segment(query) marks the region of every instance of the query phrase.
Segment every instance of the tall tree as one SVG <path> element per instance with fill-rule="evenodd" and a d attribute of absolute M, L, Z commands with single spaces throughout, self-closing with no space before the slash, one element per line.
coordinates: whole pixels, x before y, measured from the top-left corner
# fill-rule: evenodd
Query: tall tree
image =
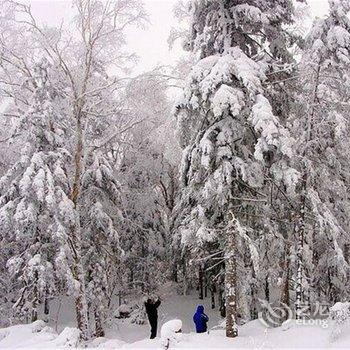
<path fill-rule="evenodd" d="M 262 215 L 267 203 L 270 189 L 270 179 L 283 183 L 288 191 L 294 188 L 298 178 L 298 173 L 287 164 L 292 154 L 293 141 L 283 124 L 286 108 L 281 104 L 268 102 L 279 93 L 278 88 L 273 88 L 272 81 L 278 78 L 270 77 L 279 69 L 285 70 L 293 62 L 287 48 L 298 39 L 284 30 L 284 26 L 292 23 L 293 4 L 289 0 L 278 4 L 274 1 L 238 1 L 191 1 L 193 19 L 188 46 L 192 50 L 198 52 L 200 59 L 189 75 L 182 99 L 178 102 L 176 113 L 179 129 L 180 146 L 184 149 L 182 165 L 182 214 L 178 224 L 182 230 L 182 239 L 185 244 L 199 244 L 218 239 L 225 254 L 226 333 L 229 338 L 237 336 L 236 312 L 237 298 L 237 255 L 238 240 L 243 239 L 252 247 L 252 241 L 248 234 L 253 228 L 254 215 Z"/>
<path fill-rule="evenodd" d="M 301 84 L 302 88 L 299 92 L 300 104 L 296 114 L 298 119 L 294 124 L 294 132 L 299 134 L 297 166 L 302 174 L 302 179 L 299 190 L 299 213 L 296 228 L 297 238 L 296 259 L 297 263 L 296 302 L 297 316 L 303 303 L 307 303 L 310 296 L 313 301 L 325 298 L 331 303 L 348 295 L 346 286 L 349 266 L 344 257 L 347 241 L 349 197 L 346 195 L 349 184 L 348 168 L 349 160 L 349 119 L 347 115 L 349 92 L 350 44 L 350 22 L 348 17 L 350 6 L 349 1 L 329 1 L 330 12 L 328 18 L 316 20 L 306 39 L 305 48 L 300 66 Z"/>
<path fill-rule="evenodd" d="M 12 255 L 7 264 L 10 271 L 19 284 L 16 295 L 17 300 L 14 306 L 24 316 L 29 314 L 32 321 L 36 320 L 38 316 L 38 305 L 54 293 L 54 262 L 57 257 L 56 252 L 62 248 L 59 236 L 65 233 L 57 229 L 62 226 L 60 220 L 67 221 L 70 217 L 67 193 L 69 187 L 65 165 L 69 159 L 69 153 L 64 147 L 64 141 L 65 131 L 62 127 L 62 117 L 55 108 L 54 104 L 57 94 L 50 81 L 50 65 L 45 59 L 35 66 L 28 84 L 33 92 L 28 101 L 31 106 L 26 114 L 22 116 L 16 128 L 16 132 L 24 135 L 24 145 L 20 158 L 1 179 L 0 184 L 0 233 L 3 238 L 4 242 L 13 243 Z"/>
<path fill-rule="evenodd" d="M 82 203 L 81 207 L 82 223 L 82 227 L 84 232 L 83 239 L 84 266 L 86 266 L 87 282 L 87 293 L 90 309 L 90 315 L 92 315 L 95 322 L 94 333 L 95 337 L 101 337 L 105 335 L 104 329 L 110 302 L 114 288 L 118 282 L 118 271 L 121 267 L 120 261 L 123 253 L 119 243 L 118 222 L 123 218 L 118 214 L 120 210 L 120 189 L 113 172 L 113 168 L 109 156 L 100 150 L 100 152 L 94 152 L 86 162 L 86 169 L 82 183 Z"/>

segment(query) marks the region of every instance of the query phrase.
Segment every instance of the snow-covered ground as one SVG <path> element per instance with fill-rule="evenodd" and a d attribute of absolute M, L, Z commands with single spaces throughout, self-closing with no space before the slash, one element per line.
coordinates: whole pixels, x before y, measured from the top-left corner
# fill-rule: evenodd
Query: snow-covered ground
<path fill-rule="evenodd" d="M 180 335 L 180 339 L 178 343 L 173 343 L 169 348 L 188 349 L 236 349 L 240 348 L 251 349 L 256 349 L 267 348 L 271 349 L 292 348 L 320 348 L 324 349 L 329 348 L 350 348 L 350 332 L 346 331 L 342 332 L 337 340 L 331 341 L 331 330 L 317 326 L 298 326 L 292 323 L 288 329 L 279 328 L 269 329 L 265 328 L 258 320 L 255 320 L 239 328 L 239 337 L 235 339 L 229 339 L 225 337 L 224 330 L 212 330 L 207 334 L 184 333 Z M 58 335 L 38 321 L 37 323 L 29 325 L 19 325 L 6 328 L 0 330 L 0 349 L 31 348 L 39 349 L 48 348 L 63 348 L 76 347 L 78 334 L 74 328 L 66 328 L 62 333 Z M 130 343 L 124 342 L 118 339 L 99 338 L 89 344 L 89 347 L 109 349 L 162 349 L 162 343 L 160 337 L 153 340 L 145 339 Z"/>
<path fill-rule="evenodd" d="M 247 323 L 239 328 L 239 337 L 235 339 L 226 339 L 224 330 L 218 326 L 222 321 L 217 309 L 210 310 L 210 298 L 206 298 L 201 302 L 196 295 L 184 296 L 163 292 L 163 301 L 159 309 L 159 336 L 162 325 L 172 319 L 178 319 L 182 321 L 182 334 L 175 336 L 180 340 L 176 342 L 172 341 L 169 348 L 188 349 L 236 349 L 240 348 L 251 349 L 271 348 L 275 349 L 288 348 L 350 348 L 350 323 L 344 325 L 336 333 L 333 326 L 325 327 L 321 325 L 296 325 L 293 320 L 285 327 L 267 328 L 258 320 Z M 72 320 L 74 316 L 73 305 L 67 299 L 53 310 L 53 315 L 48 325 L 42 321 L 27 325 L 17 325 L 6 328 L 0 329 L 0 349 L 15 349 L 72 348 L 77 347 L 79 334 Z M 160 337 L 153 340 L 148 339 L 150 330 L 148 324 L 142 325 L 131 324 L 128 318 L 124 320 L 113 320 L 106 334 L 106 338 L 99 338 L 89 343 L 88 347 L 96 348 L 115 349 L 161 349 L 164 342 Z M 203 304 L 210 319 L 209 324 L 209 334 L 195 334 L 192 318 L 196 308 L 199 303 Z"/>
<path fill-rule="evenodd" d="M 159 320 L 158 334 L 160 333 L 161 325 L 172 319 L 181 319 L 183 323 L 182 331 L 185 333 L 195 332 L 194 324 L 192 319 L 198 304 L 203 304 L 209 317 L 208 327 L 211 328 L 218 325 L 222 320 L 217 309 L 211 310 L 211 303 L 209 297 L 199 301 L 197 294 L 187 295 L 188 296 L 179 295 L 174 291 L 175 287 L 170 284 L 166 284 L 161 289 L 160 294 L 162 302 L 158 310 Z M 138 341 L 148 337 L 150 333 L 150 328 L 148 323 L 141 325 L 131 324 L 128 318 L 127 319 L 114 320 L 108 329 L 106 329 L 106 336 L 111 339 L 116 338 L 128 343 Z M 74 305 L 74 301 L 67 298 L 63 298 L 60 303 L 51 305 L 52 316 L 48 324 L 58 332 L 60 332 L 66 327 L 76 327 Z M 125 300 L 132 303 L 135 298 L 131 296 Z M 116 302 L 115 309 L 118 307 Z"/>

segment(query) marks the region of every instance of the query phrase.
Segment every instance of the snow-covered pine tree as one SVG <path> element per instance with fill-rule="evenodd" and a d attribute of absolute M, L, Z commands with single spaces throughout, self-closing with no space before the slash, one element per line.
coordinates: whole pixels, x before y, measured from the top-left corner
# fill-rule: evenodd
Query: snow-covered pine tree
<path fill-rule="evenodd" d="M 50 64 L 44 59 L 33 68 L 32 77 L 28 82 L 33 92 L 30 100 L 30 107 L 25 115 L 19 121 L 14 133 L 21 136 L 24 140 L 20 158 L 0 180 L 0 235 L 4 241 L 8 241 L 8 246 L 12 253 L 7 265 L 13 279 L 13 295 L 8 296 L 17 300 L 13 306 L 17 311 L 19 315 L 34 322 L 38 317 L 38 306 L 52 296 L 55 290 L 55 260 L 61 247 L 61 233 L 56 228 L 61 227 L 59 216 L 66 220 L 70 217 L 69 208 L 63 205 L 62 199 L 67 198 L 68 184 L 65 167 L 70 155 L 64 147 L 64 129 L 61 124 L 63 117 L 55 107 L 56 92 L 50 81 Z"/>
<path fill-rule="evenodd" d="M 296 293 L 296 311 L 301 310 L 301 303 L 306 303 L 311 296 L 311 301 L 325 300 L 332 303 L 349 297 L 347 285 L 349 276 L 349 262 L 345 258 L 349 220 L 348 214 L 350 205 L 348 193 L 349 181 L 349 121 L 348 114 L 350 90 L 350 22 L 349 18 L 350 8 L 350 1 L 329 0 L 330 13 L 327 18 L 316 20 L 306 39 L 305 48 L 300 66 L 301 86 L 299 98 L 300 104 L 297 113 L 297 120 L 294 124 L 294 132 L 299 135 L 297 165 L 302 175 L 302 180 L 298 191 L 300 211 L 297 228 L 296 268 L 297 272 Z"/>
<path fill-rule="evenodd" d="M 297 172 L 287 164 L 292 154 L 292 138 L 281 122 L 286 116 L 279 117 L 285 110 L 280 103 L 269 103 L 270 96 L 278 96 L 278 91 L 273 87 L 271 75 L 276 69 L 287 70 L 292 60 L 287 48 L 294 43 L 294 37 L 285 31 L 284 26 L 292 23 L 293 6 L 291 1 L 276 2 L 272 1 L 222 1 L 191 1 L 193 18 L 188 46 L 191 50 L 199 52 L 200 59 L 189 75 L 182 99 L 178 102 L 175 113 L 178 121 L 180 145 L 184 150 L 182 164 L 182 200 L 179 205 L 183 209 L 178 224 L 182 232 L 182 240 L 185 245 L 200 245 L 205 242 L 218 241 L 225 252 L 226 318 L 226 333 L 229 338 L 237 336 L 236 316 L 237 278 L 236 272 L 237 248 L 239 240 L 243 239 L 251 249 L 252 260 L 255 260 L 254 245 L 248 234 L 253 228 L 253 215 L 265 216 L 270 184 L 267 179 L 271 177 L 285 185 L 287 191 L 292 191 L 298 178 Z"/>
<path fill-rule="evenodd" d="M 118 211 L 120 207 L 120 190 L 107 154 L 100 150 L 90 155 L 86 163 L 86 170 L 84 174 L 82 185 L 82 200 L 81 210 L 83 234 L 83 247 L 84 264 L 87 275 L 87 297 L 90 310 L 90 318 L 95 320 L 94 335 L 98 337 L 104 336 L 105 323 L 112 296 L 117 284 L 121 282 L 118 279 L 121 266 L 120 262 L 122 253 L 119 243 L 119 235 L 117 231 L 117 222 L 122 220 L 121 216 Z"/>

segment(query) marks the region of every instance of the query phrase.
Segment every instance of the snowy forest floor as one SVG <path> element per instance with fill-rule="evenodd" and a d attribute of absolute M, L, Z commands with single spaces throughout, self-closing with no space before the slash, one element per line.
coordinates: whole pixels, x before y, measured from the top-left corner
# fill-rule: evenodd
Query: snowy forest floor
<path fill-rule="evenodd" d="M 162 325 L 167 321 L 173 319 L 181 319 L 183 323 L 182 334 L 179 343 L 171 344 L 170 348 L 189 349 L 222 349 L 227 348 L 236 349 L 240 348 L 251 349 L 269 348 L 269 349 L 292 348 L 350 348 L 350 326 L 345 326 L 337 336 L 335 341 L 332 337 L 335 333 L 332 327 L 324 328 L 320 326 L 310 325 L 299 326 L 292 322 L 285 328 L 281 327 L 270 329 L 261 324 L 259 320 L 252 321 L 239 328 L 239 337 L 235 339 L 226 339 L 224 329 L 217 329 L 222 320 L 217 309 L 211 310 L 209 297 L 201 301 L 197 295 L 184 296 L 167 294 L 163 296 L 163 302 L 159 309 L 159 322 L 158 335 Z M 74 317 L 73 305 L 67 299 L 61 303 L 56 333 L 54 322 L 49 322 L 50 328 L 40 320 L 33 324 L 12 326 L 7 328 L 0 329 L 0 349 L 8 349 L 23 348 L 32 349 L 76 347 L 78 334 L 73 321 Z M 149 335 L 149 324 L 139 325 L 131 324 L 129 319 L 114 321 L 106 332 L 106 337 L 96 339 L 88 344 L 89 347 L 111 349 L 161 349 L 161 339 L 157 338 L 153 340 L 148 339 Z M 192 317 L 196 307 L 199 303 L 203 304 L 210 319 L 209 324 L 209 334 L 195 334 Z"/>
<path fill-rule="evenodd" d="M 239 337 L 235 339 L 229 339 L 225 337 L 224 330 L 212 330 L 207 334 L 183 333 L 180 340 L 177 344 L 173 344 L 170 348 L 189 349 L 237 349 L 241 348 L 248 349 L 258 349 L 267 348 L 271 349 L 292 348 L 302 349 L 311 348 L 315 349 L 318 348 L 350 348 L 350 334 L 344 332 L 335 342 L 330 340 L 330 331 L 317 326 L 293 326 L 286 330 L 281 328 L 269 329 L 265 328 L 258 320 L 254 320 L 239 328 Z M 44 329 L 39 332 L 31 325 L 19 325 L 6 328 L 0 330 L 0 349 L 25 349 L 68 348 L 76 346 L 76 335 L 74 327 L 67 329 L 59 335 Z M 116 349 L 161 349 L 161 342 L 159 338 L 153 340 L 145 339 L 130 343 L 125 342 L 118 339 L 99 338 L 88 345 L 93 348 Z M 141 337 L 143 333 L 142 326 L 139 333 L 137 329 L 132 327 L 128 332 L 129 334 L 134 333 L 134 337 Z"/>

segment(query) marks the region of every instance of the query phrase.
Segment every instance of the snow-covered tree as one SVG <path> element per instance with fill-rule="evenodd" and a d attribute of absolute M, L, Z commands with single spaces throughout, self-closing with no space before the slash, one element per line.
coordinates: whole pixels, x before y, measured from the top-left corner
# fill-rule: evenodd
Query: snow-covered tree
<path fill-rule="evenodd" d="M 302 175 L 302 180 L 300 184 L 298 202 L 299 213 L 296 228 L 298 242 L 296 251 L 297 271 L 296 294 L 296 311 L 300 310 L 302 303 L 318 300 L 325 300 L 331 303 L 348 296 L 347 286 L 349 275 L 349 262 L 346 258 L 347 235 L 349 224 L 349 198 L 347 189 L 349 185 L 349 120 L 348 115 L 350 87 L 350 21 L 348 16 L 350 12 L 350 5 L 348 1 L 329 0 L 330 12 L 326 19 L 317 19 L 307 37 L 299 72 L 301 77 L 298 82 L 302 87 L 299 91 L 299 108 L 296 113 L 297 119 L 294 123 L 294 133 L 299 134 L 298 145 L 298 157 L 295 162 Z"/>
<path fill-rule="evenodd" d="M 15 132 L 23 135 L 24 143 L 20 158 L 1 179 L 0 204 L 0 234 L 12 252 L 11 257 L 6 264 L 17 285 L 13 297 L 17 299 L 14 306 L 22 317 L 29 315 L 32 321 L 36 320 L 38 316 L 38 305 L 54 294 L 55 286 L 55 262 L 57 252 L 60 248 L 60 236 L 65 232 L 59 232 L 57 228 L 62 227 L 60 220 L 67 221 L 71 215 L 67 206 L 68 182 L 66 174 L 66 164 L 70 157 L 69 153 L 64 147 L 64 141 L 65 131 L 62 127 L 62 117 L 55 108 L 54 102 L 57 93 L 51 84 L 49 72 L 50 68 L 47 60 L 43 60 L 33 68 L 32 79 L 28 81 L 33 91 L 32 97 L 29 101 L 30 107 L 27 112 L 18 122 Z"/>
<path fill-rule="evenodd" d="M 120 177 L 121 185 L 124 190 L 122 195 L 123 201 L 124 223 L 122 229 L 125 233 L 122 246 L 126 253 L 125 262 L 130 269 L 130 282 L 137 281 L 144 291 L 155 290 L 158 286 L 160 280 L 165 281 L 168 274 L 168 264 L 172 259 L 171 239 L 172 233 L 172 211 L 174 207 L 178 184 L 177 162 L 179 157 L 179 151 L 174 138 L 174 126 L 170 118 L 169 104 L 166 93 L 167 87 L 166 78 L 161 71 L 154 71 L 140 76 L 129 84 L 127 91 L 129 111 L 131 115 L 142 115 L 144 122 L 134 127 L 129 133 L 128 142 L 124 147 L 123 152 Z"/>
<path fill-rule="evenodd" d="M 81 211 L 82 219 L 82 226 L 84 231 L 83 240 L 83 244 L 84 266 L 86 266 L 87 279 L 87 293 L 91 316 L 95 319 L 95 336 L 98 337 L 104 336 L 104 329 L 109 305 L 111 301 L 112 294 L 117 282 L 118 271 L 121 267 L 120 260 L 122 253 L 119 243 L 119 235 L 116 228 L 117 226 L 116 220 L 121 220 L 120 214 L 118 217 L 118 208 L 120 208 L 119 189 L 107 156 L 100 151 L 91 155 L 91 159 L 86 162 L 87 169 L 84 174 L 82 188 L 82 207 Z"/>
<path fill-rule="evenodd" d="M 254 245 L 248 234 L 253 228 L 253 215 L 262 215 L 268 202 L 270 188 L 269 179 L 283 183 L 287 191 L 293 191 L 298 178 L 297 172 L 288 165 L 289 159 L 292 155 L 293 139 L 282 123 L 286 116 L 279 117 L 286 110 L 281 103 L 270 103 L 271 97 L 279 94 L 278 89 L 273 87 L 271 75 L 278 69 L 287 70 L 291 63 L 291 57 L 287 49 L 297 40 L 285 30 L 284 26 L 292 23 L 293 6 L 291 1 L 276 2 L 272 1 L 251 1 L 247 2 L 225 1 L 191 1 L 193 19 L 188 47 L 199 52 L 200 59 L 189 75 L 183 96 L 176 106 L 180 145 L 184 150 L 182 164 L 182 214 L 178 224 L 182 231 L 182 240 L 184 244 L 196 245 L 205 242 L 219 240 L 225 253 L 226 333 L 229 338 L 237 336 L 236 316 L 237 300 L 237 251 L 240 239 L 245 240 L 251 249 L 251 258 L 255 260 Z"/>
<path fill-rule="evenodd" d="M 350 183 L 349 103 L 350 97 L 350 5 L 348 0 L 329 0 L 330 10 L 328 17 L 316 20 L 305 40 L 301 40 L 294 0 L 201 0 L 181 1 L 174 13 L 188 24 L 172 32 L 168 43 L 180 38 L 189 54 L 173 68 L 165 66 L 132 78 L 129 70 L 136 57 L 125 50 L 127 26 L 142 24 L 146 16 L 139 0 L 73 0 L 74 19 L 57 27 L 40 24 L 25 2 L 5 0 L 0 3 L 0 202 L 0 325 L 7 325 L 19 320 L 32 321 L 42 317 L 52 321 L 52 306 L 63 297 L 74 306 L 80 339 L 104 336 L 117 302 L 130 296 L 139 301 L 139 294 L 164 291 L 164 284 L 185 294 L 197 287 L 199 299 L 211 296 L 212 308 L 216 307 L 216 292 L 221 315 L 226 317 L 226 336 L 238 336 L 237 324 L 256 318 L 261 310 L 260 299 L 294 305 L 298 316 L 304 304 L 331 303 L 349 298 L 350 266 L 350 245 L 348 241 L 350 202 L 348 191 Z M 144 321 L 143 308 L 136 308 L 130 322 Z M 171 112 L 172 99 L 180 89 L 181 93 Z M 132 307 L 122 305 L 118 311 L 131 311 Z"/>
<path fill-rule="evenodd" d="M 10 115 L 19 115 L 18 107 L 22 111 L 27 104 L 27 96 L 31 94 L 25 83 L 31 74 L 29 68 L 34 58 L 43 53 L 57 69 L 57 87 L 61 88 L 60 95 L 65 97 L 68 119 L 67 124 L 72 134 L 66 141 L 66 145 L 72 156 L 67 164 L 67 176 L 70 182 L 70 190 L 66 204 L 67 213 L 69 233 L 66 237 L 69 259 L 69 273 L 74 280 L 76 313 L 78 326 L 83 340 L 90 336 L 85 284 L 86 273 L 82 256 L 82 242 L 83 236 L 80 200 L 82 191 L 82 184 L 89 147 L 92 142 L 87 137 L 93 120 L 114 114 L 120 108 L 113 98 L 120 84 L 117 74 L 133 60 L 134 56 L 125 51 L 125 28 L 142 23 L 146 19 L 142 4 L 136 0 L 120 0 L 109 2 L 75 0 L 72 11 L 76 14 L 74 21 L 57 28 L 44 26 L 35 19 L 28 5 L 13 1 L 4 1 L 1 5 L 1 13 L 9 14 L 1 24 L 2 36 L 1 65 L 4 78 L 1 91 L 14 101 L 6 113 Z M 111 135 L 101 135 L 100 143 L 105 143 L 105 138 L 113 138 L 117 132 L 114 128 L 110 128 Z M 71 36 L 72 29 L 77 31 L 77 35 Z"/>

